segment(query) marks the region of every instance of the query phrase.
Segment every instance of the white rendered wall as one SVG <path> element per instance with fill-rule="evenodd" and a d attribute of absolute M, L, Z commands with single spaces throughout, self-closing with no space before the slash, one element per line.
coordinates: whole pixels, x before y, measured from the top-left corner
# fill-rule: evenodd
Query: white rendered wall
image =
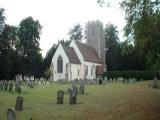
<path fill-rule="evenodd" d="M 81 69 L 80 70 L 81 66 L 80 64 L 70 64 L 71 68 L 70 70 L 71 74 L 70 73 L 71 79 L 72 80 L 79 79 L 77 80 L 82 79 L 80 75 Z M 78 76 L 78 72 L 79 70 L 79 74 Z"/>
<path fill-rule="evenodd" d="M 61 44 L 60 43 L 52 59 L 53 69 L 52 68 L 53 74 L 53 80 L 56 81 L 60 79 L 65 79 L 66 69 L 66 64 L 69 63 L 69 60 L 65 52 L 64 51 L 64 50 Z M 63 73 L 57 73 L 57 61 L 60 54 L 63 60 Z"/>
<path fill-rule="evenodd" d="M 88 73 L 87 78 L 90 79 L 95 79 L 96 77 L 96 66 L 101 66 L 101 64 L 90 62 L 85 61 L 84 64 L 86 66 L 88 66 Z M 91 69 L 93 69 L 92 71 L 92 75 L 91 73 Z"/>
<path fill-rule="evenodd" d="M 84 64 L 84 59 L 82 54 L 79 49 L 74 40 L 72 40 L 71 44 L 70 42 L 70 47 L 74 47 L 72 48 L 76 51 L 75 52 L 79 59 L 81 63 L 80 68 L 80 79 L 84 79 L 84 67 L 83 62 Z"/>

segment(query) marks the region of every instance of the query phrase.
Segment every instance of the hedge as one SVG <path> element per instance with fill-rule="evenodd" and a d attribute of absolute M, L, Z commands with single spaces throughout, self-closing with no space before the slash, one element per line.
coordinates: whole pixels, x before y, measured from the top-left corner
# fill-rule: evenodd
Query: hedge
<path fill-rule="evenodd" d="M 145 80 L 153 80 L 153 79 L 155 76 L 155 71 L 106 71 L 108 72 L 104 72 L 103 77 L 103 78 L 107 76 L 107 79 L 114 78 L 122 77 L 126 79 L 132 78 L 136 78 L 138 80 L 142 79 Z M 156 72 L 157 79 L 158 78 L 160 78 L 160 72 Z"/>

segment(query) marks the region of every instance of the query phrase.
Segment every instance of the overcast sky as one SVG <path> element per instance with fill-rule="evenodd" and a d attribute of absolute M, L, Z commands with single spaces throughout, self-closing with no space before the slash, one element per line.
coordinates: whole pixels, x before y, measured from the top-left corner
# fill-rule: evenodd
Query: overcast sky
<path fill-rule="evenodd" d="M 123 40 L 122 31 L 123 28 L 125 24 L 124 15 L 124 14 L 119 7 L 119 4 L 118 4 L 120 0 L 109 0 L 112 1 L 111 6 L 110 8 L 106 7 L 101 7 L 97 4 L 97 0 L 0 0 L 0 7 L 4 8 L 5 10 L 6 23 L 12 25 L 19 25 L 20 21 L 25 18 L 29 16 L 33 16 L 34 20 L 39 20 L 40 24 L 43 26 L 40 43 L 40 48 L 41 46 L 43 57 L 46 53 L 53 44 L 58 42 L 59 39 L 68 38 L 68 33 L 69 29 L 73 27 L 74 25 L 79 23 L 83 25 L 84 26 L 88 21 L 97 20 L 97 19 L 103 22 L 104 25 L 110 22 L 118 26 L 118 29 L 120 33 L 120 37 L 121 41 Z"/>

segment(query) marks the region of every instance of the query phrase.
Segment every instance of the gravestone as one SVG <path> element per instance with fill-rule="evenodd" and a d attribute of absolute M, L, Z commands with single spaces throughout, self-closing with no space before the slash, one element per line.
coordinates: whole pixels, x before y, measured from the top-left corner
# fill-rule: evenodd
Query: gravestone
<path fill-rule="evenodd" d="M 8 82 L 6 80 L 4 83 L 4 90 L 8 90 Z"/>
<path fill-rule="evenodd" d="M 0 90 L 3 90 L 3 81 L 0 81 Z"/>
<path fill-rule="evenodd" d="M 68 87 L 67 92 L 70 94 L 72 90 L 69 88 Z"/>
<path fill-rule="evenodd" d="M 15 111 L 13 107 L 10 107 L 7 111 L 7 120 L 16 120 L 16 116 Z"/>
<path fill-rule="evenodd" d="M 64 91 L 60 90 L 57 92 L 57 104 L 63 104 L 64 96 Z"/>
<path fill-rule="evenodd" d="M 79 88 L 79 92 L 80 94 L 84 94 L 84 85 L 81 84 Z"/>
<path fill-rule="evenodd" d="M 17 93 L 21 94 L 21 89 L 20 82 L 16 81 L 15 86 L 15 92 L 19 92 Z"/>
<path fill-rule="evenodd" d="M 77 96 L 78 93 L 78 87 L 74 85 L 72 85 L 72 87 L 73 93 L 74 91 Z"/>
<path fill-rule="evenodd" d="M 34 81 L 31 81 L 30 79 L 30 87 L 29 85 L 30 88 L 34 88 Z"/>
<path fill-rule="evenodd" d="M 99 85 L 102 85 L 102 79 L 100 77 L 99 81 Z"/>
<path fill-rule="evenodd" d="M 16 81 L 15 84 L 15 92 L 19 91 L 18 90 L 18 81 Z"/>
<path fill-rule="evenodd" d="M 9 92 L 12 92 L 13 90 L 13 82 L 11 80 L 9 83 Z"/>
<path fill-rule="evenodd" d="M 23 97 L 19 96 L 18 96 L 16 100 L 15 110 L 18 111 L 22 111 L 23 107 Z"/>
<path fill-rule="evenodd" d="M 159 80 L 156 79 L 158 78 L 154 78 L 153 82 L 153 86 L 151 87 L 155 88 L 159 88 Z"/>
<path fill-rule="evenodd" d="M 76 104 L 77 102 L 77 95 L 76 91 L 71 90 L 73 91 L 70 92 L 70 97 L 69 104 Z"/>

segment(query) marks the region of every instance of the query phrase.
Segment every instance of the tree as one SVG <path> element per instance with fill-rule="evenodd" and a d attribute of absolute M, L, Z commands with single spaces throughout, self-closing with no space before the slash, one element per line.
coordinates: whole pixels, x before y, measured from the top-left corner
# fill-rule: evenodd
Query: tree
<path fill-rule="evenodd" d="M 143 67 L 138 58 L 135 51 L 136 51 L 133 45 L 133 44 L 128 41 L 124 41 L 123 43 L 122 41 L 121 48 L 121 61 L 122 67 L 121 67 L 122 69 L 120 70 L 143 70 Z"/>
<path fill-rule="evenodd" d="M 83 30 L 81 25 L 79 24 L 75 25 L 72 29 L 71 28 L 68 34 L 70 35 L 70 40 L 82 40 L 83 36 L 83 34 L 82 30 Z"/>
<path fill-rule="evenodd" d="M 3 8 L 0 8 L 0 33 L 3 31 L 5 23 L 4 10 Z"/>
<path fill-rule="evenodd" d="M 147 69 L 151 69 L 152 67 L 156 62 L 158 58 L 158 54 L 160 53 L 160 44 L 159 40 L 160 36 L 160 11 L 159 7 L 160 5 L 160 1 L 156 0 L 124 0 L 121 4 L 122 7 L 126 14 L 126 19 L 127 23 L 125 29 L 125 34 L 128 38 L 128 40 L 130 40 L 134 41 L 135 49 L 137 51 L 139 58 L 141 61 L 141 63 L 144 63 L 144 67 Z"/>
<path fill-rule="evenodd" d="M 21 71 L 20 69 L 21 74 L 34 75 L 36 75 L 38 70 L 38 66 L 41 64 L 42 60 L 42 56 L 40 52 L 41 50 L 39 46 L 40 35 L 42 26 L 40 24 L 38 20 L 34 21 L 32 17 L 29 17 L 24 19 L 20 22 L 18 34 L 19 40 L 17 46 L 18 55 L 21 56 Z"/>
<path fill-rule="evenodd" d="M 13 26 L 7 25 L 5 25 L 4 28 L 3 32 L 0 35 L 0 59 L 1 57 L 0 62 L 0 75 L 1 73 L 0 79 L 10 79 L 14 77 L 14 72 L 15 70 L 13 66 L 14 66 L 14 62 L 16 61 L 15 56 L 16 54 L 14 46 L 17 39 L 17 28 Z"/>
<path fill-rule="evenodd" d="M 62 40 L 58 40 L 58 44 L 60 44 L 60 43 L 65 46 L 69 46 L 71 42 L 71 40 L 70 40 L 60 39 Z"/>
<path fill-rule="evenodd" d="M 52 76 L 52 72 L 53 73 L 51 69 L 47 68 L 47 69 L 44 73 L 46 78 L 48 79 Z"/>
<path fill-rule="evenodd" d="M 119 41 L 117 27 L 115 25 L 111 24 L 107 24 L 105 28 L 105 39 L 106 49 L 107 47 L 108 51 L 106 51 L 106 57 L 107 69 L 110 70 L 118 70 L 120 68 L 121 64 L 120 61 L 121 63 L 121 54 L 120 43 Z"/>
<path fill-rule="evenodd" d="M 57 45 L 54 44 L 48 51 L 43 61 L 43 71 L 45 71 L 49 68 L 50 68 L 52 60 L 52 59 L 57 48 Z"/>

